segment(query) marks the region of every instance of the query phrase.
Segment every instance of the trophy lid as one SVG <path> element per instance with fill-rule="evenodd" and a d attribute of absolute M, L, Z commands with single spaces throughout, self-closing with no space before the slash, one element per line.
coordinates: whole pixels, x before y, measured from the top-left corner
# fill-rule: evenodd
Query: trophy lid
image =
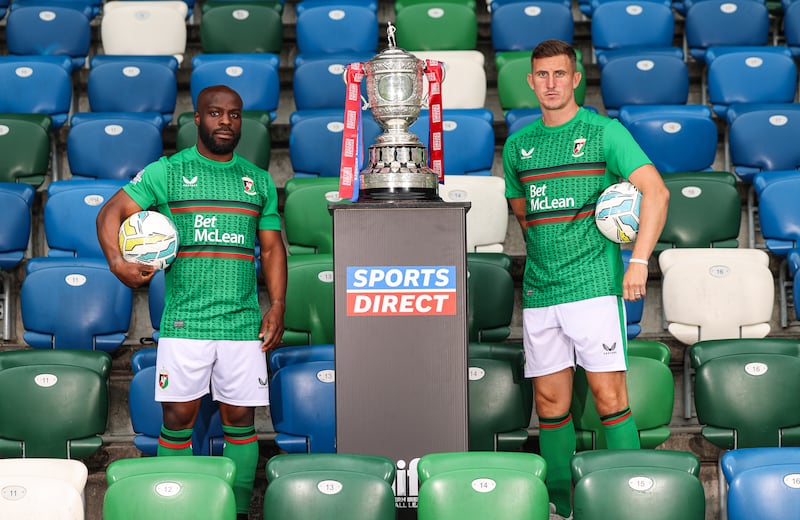
<path fill-rule="evenodd" d="M 367 63 L 378 63 L 384 60 L 391 60 L 394 62 L 398 60 L 408 60 L 412 62 L 421 62 L 421 60 L 411 53 L 403 49 L 396 46 L 396 40 L 395 38 L 396 28 L 392 23 L 388 21 L 387 32 L 388 47 L 377 54 Z"/>

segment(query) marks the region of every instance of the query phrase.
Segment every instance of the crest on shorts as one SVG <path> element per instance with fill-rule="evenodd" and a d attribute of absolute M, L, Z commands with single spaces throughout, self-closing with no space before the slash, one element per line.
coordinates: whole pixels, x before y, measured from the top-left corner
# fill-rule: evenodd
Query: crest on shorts
<path fill-rule="evenodd" d="M 162 369 L 159 373 L 158 378 L 158 382 L 159 388 L 163 389 L 162 390 L 167 388 L 169 383 L 169 379 L 168 374 L 165 370 Z"/>

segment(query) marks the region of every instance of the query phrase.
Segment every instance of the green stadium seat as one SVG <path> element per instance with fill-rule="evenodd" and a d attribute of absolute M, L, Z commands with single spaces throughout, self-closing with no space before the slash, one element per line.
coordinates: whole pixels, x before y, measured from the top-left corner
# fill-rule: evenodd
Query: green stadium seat
<path fill-rule="evenodd" d="M 471 451 L 467 452 L 444 452 L 427 454 L 420 458 L 417 468 L 419 482 L 421 486 L 432 476 L 453 471 L 472 469 L 501 469 L 512 470 L 530 474 L 543 481 L 546 476 L 546 464 L 543 458 L 537 454 L 526 452 L 492 452 Z"/>
<path fill-rule="evenodd" d="M 51 146 L 50 133 L 52 125 L 50 116 L 45 114 L 0 114 L 0 161 L 0 182 L 20 182 L 30 184 L 37 187 L 43 183 L 48 174 L 51 154 Z"/>
<path fill-rule="evenodd" d="M 202 53 L 280 53 L 283 42 L 283 27 L 280 11 L 269 5 L 244 2 L 229 2 L 204 9 L 200 21 L 200 36 Z"/>
<path fill-rule="evenodd" d="M 394 481 L 396 472 L 394 462 L 386 457 L 373 455 L 357 454 L 323 453 L 284 453 L 272 457 L 267 461 L 265 470 L 267 481 L 272 482 L 286 475 L 312 470 L 334 470 L 348 471 L 373 475 L 382 479 L 391 485 Z"/>
<path fill-rule="evenodd" d="M 288 275 L 283 342 L 288 345 L 334 344 L 333 279 L 333 258 L 331 254 L 316 254 L 314 255 L 296 255 L 287 257 Z"/>
<path fill-rule="evenodd" d="M 395 17 L 397 30 L 396 35 L 397 46 L 407 51 L 476 50 L 478 26 L 476 10 L 468 6 L 457 3 L 447 2 L 427 2 L 409 5 L 398 11 Z"/>

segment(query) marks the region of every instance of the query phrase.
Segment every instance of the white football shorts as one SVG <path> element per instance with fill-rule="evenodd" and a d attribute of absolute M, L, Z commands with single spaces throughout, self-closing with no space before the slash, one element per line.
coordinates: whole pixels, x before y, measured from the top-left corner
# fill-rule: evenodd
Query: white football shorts
<path fill-rule="evenodd" d="M 627 369 L 627 343 L 625 309 L 622 297 L 604 296 L 539 308 L 527 308 L 523 310 L 523 343 L 525 351 L 525 377 L 537 377 L 554 373 L 577 364 L 590 372 L 604 372 L 623 371 Z"/>
<path fill-rule="evenodd" d="M 199 340 L 161 337 L 158 342 L 156 368 L 155 399 L 160 402 L 186 402 L 195 400 L 210 392 L 214 400 L 230 405 L 252 407 L 269 405 L 268 378 L 266 355 L 261 350 L 262 341 Z"/>

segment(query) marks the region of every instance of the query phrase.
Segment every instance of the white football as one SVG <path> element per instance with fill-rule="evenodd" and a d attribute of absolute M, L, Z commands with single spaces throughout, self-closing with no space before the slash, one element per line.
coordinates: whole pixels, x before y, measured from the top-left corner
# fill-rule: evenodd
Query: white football
<path fill-rule="evenodd" d="M 598 199 L 595 208 L 595 221 L 598 228 L 605 237 L 617 243 L 630 243 L 635 241 L 639 227 L 639 219 L 641 194 L 630 182 L 620 182 L 605 189 Z"/>
<path fill-rule="evenodd" d="M 120 226 L 119 235 L 119 244 L 123 258 L 127 261 L 146 265 L 159 269 L 165 269 L 176 257 L 179 245 L 178 231 L 171 219 L 155 211 L 140 211 L 126 218 Z"/>

